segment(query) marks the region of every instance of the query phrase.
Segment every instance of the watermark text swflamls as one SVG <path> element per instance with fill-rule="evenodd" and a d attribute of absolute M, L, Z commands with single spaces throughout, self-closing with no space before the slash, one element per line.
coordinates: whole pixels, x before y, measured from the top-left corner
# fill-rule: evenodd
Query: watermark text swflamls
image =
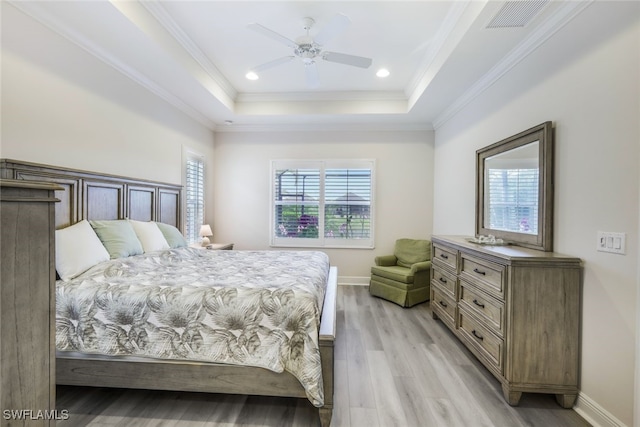
<path fill-rule="evenodd" d="M 4 420 L 65 420 L 69 419 L 69 411 L 65 409 L 61 410 L 43 410 L 21 409 L 6 409 L 2 411 L 2 416 Z"/>

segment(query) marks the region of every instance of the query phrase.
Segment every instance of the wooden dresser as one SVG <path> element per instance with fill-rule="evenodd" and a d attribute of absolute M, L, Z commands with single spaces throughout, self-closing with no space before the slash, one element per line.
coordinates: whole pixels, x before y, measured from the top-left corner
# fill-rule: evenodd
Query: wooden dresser
<path fill-rule="evenodd" d="M 55 425 L 55 397 L 55 254 L 54 191 L 61 188 L 53 184 L 10 180 L 0 180 L 0 339 L 2 343 L 0 353 L 0 404 L 2 412 L 0 422 L 1 426 L 34 426 Z"/>
<path fill-rule="evenodd" d="M 432 236 L 431 305 L 434 318 L 442 320 L 497 379 L 501 382 L 504 396 L 510 405 L 517 405 L 523 392 L 554 393 L 558 402 L 563 408 L 570 408 L 574 405 L 578 392 L 580 332 L 581 268 L 580 259 L 549 252 L 538 251 L 515 246 L 489 246 L 470 243 L 464 236 Z"/>

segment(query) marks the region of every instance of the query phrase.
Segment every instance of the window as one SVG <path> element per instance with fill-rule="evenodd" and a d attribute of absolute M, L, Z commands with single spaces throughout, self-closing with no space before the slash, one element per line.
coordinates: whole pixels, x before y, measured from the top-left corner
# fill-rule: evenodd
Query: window
<path fill-rule="evenodd" d="M 186 157 L 185 174 L 186 203 L 185 238 L 189 244 L 198 242 L 200 238 L 199 233 L 200 228 L 204 221 L 204 157 L 189 152 Z"/>
<path fill-rule="evenodd" d="M 314 247 L 340 247 L 373 248 L 373 206 L 374 160 L 281 161 L 272 161 L 272 181 L 271 238 L 273 246 Z"/>
<path fill-rule="evenodd" d="M 510 231 L 532 234 L 538 234 L 538 169 L 528 168 L 514 168 L 512 169 L 489 169 L 487 174 L 490 203 L 489 218 L 491 229 Z"/>

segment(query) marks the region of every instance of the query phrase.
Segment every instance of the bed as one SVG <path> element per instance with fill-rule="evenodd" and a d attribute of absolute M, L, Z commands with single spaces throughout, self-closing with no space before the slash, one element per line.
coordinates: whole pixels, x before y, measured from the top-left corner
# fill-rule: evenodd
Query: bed
<path fill-rule="evenodd" d="M 245 293 L 260 301 L 262 309 L 259 325 L 254 324 L 250 333 L 235 331 L 233 337 L 210 323 L 195 332 L 180 324 L 178 333 L 158 323 L 162 316 L 147 307 L 144 333 L 160 332 L 160 344 L 150 345 L 127 327 L 125 337 L 105 311 L 98 314 L 95 328 L 103 335 L 111 330 L 111 345 L 94 345 L 90 335 L 80 335 L 68 316 L 58 313 L 57 327 L 56 384 L 223 393 L 305 398 L 318 408 L 320 425 L 330 426 L 333 404 L 333 374 L 337 272 L 324 261 L 314 264 L 323 283 L 310 285 L 315 291 L 299 289 L 311 307 L 315 307 L 320 320 L 303 334 L 290 333 L 282 342 L 298 342 L 298 348 L 310 348 L 312 352 L 300 358 L 312 362 L 307 368 L 296 362 L 275 362 L 280 358 L 272 356 L 268 364 L 253 358 L 251 340 L 272 344 L 273 337 L 283 337 L 282 332 L 270 332 L 266 324 L 270 313 L 278 317 L 277 311 L 269 312 L 270 302 L 280 306 L 289 302 L 263 274 L 275 266 L 283 266 L 275 278 L 297 287 L 306 280 L 306 271 L 299 266 L 323 258 L 323 254 L 311 251 L 211 251 L 186 247 L 172 247 L 157 251 L 149 251 L 121 259 L 111 259 L 95 266 L 77 277 L 58 281 L 58 301 L 63 308 L 72 287 L 81 287 L 97 307 L 106 285 L 104 277 L 117 277 L 116 286 L 122 286 L 122 276 L 131 269 L 138 258 L 148 266 L 137 277 L 145 277 L 158 295 L 167 289 L 167 280 L 179 281 L 195 275 L 186 285 L 190 295 L 199 294 L 198 301 L 206 301 L 198 316 L 212 319 L 228 292 Z M 4 159 L 0 163 L 0 174 L 4 178 L 54 182 L 64 189 L 55 193 L 60 202 L 56 209 L 56 229 L 70 229 L 88 221 L 105 222 L 127 219 L 134 223 L 163 224 L 176 228 L 181 226 L 181 186 Z M 198 339 L 177 345 L 167 337 L 181 334 Z M 211 344 L 211 336 L 226 334 L 227 340 L 224 346 Z M 252 277 L 238 276 L 250 266 L 255 266 Z M 214 288 L 207 287 L 202 283 L 205 277 L 213 278 Z M 155 267 L 164 263 L 169 265 L 164 273 Z M 284 266 L 287 256 L 294 262 L 289 268 Z M 242 350 L 228 351 L 242 341 Z M 248 288 L 241 283 L 252 282 L 257 286 Z M 298 353 L 291 344 L 287 349 L 290 353 Z M 281 313 L 294 311 L 280 307 Z M 233 289 L 233 281 L 242 284 Z M 154 269 L 161 276 L 152 276 Z M 295 279 L 289 271 L 298 273 Z"/>

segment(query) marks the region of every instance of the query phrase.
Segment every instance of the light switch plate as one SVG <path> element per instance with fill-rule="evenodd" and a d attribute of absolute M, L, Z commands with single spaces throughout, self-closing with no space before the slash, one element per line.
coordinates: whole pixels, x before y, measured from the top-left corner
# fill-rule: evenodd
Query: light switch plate
<path fill-rule="evenodd" d="M 597 250 L 603 252 L 607 252 L 619 254 L 626 254 L 626 233 L 614 232 L 609 232 L 597 231 Z"/>

